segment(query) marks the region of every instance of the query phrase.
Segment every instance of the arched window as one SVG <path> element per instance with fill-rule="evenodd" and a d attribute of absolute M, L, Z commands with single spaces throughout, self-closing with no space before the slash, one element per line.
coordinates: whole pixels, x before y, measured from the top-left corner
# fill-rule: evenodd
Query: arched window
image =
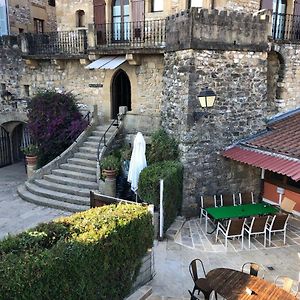
<path fill-rule="evenodd" d="M 129 0 L 114 0 L 113 3 L 112 9 L 113 27 L 113 34 L 114 40 L 128 40 L 129 36 L 130 25 L 129 22 Z"/>
<path fill-rule="evenodd" d="M 77 10 L 76 13 L 76 27 L 84 27 L 85 25 L 85 12 L 82 10 Z"/>

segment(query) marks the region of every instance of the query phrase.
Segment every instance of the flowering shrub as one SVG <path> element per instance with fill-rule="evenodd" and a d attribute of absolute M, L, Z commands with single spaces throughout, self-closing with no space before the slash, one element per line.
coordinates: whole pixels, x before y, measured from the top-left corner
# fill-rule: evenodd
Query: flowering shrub
<path fill-rule="evenodd" d="M 87 126 L 87 121 L 83 120 L 82 116 L 77 108 L 75 96 L 70 93 L 58 93 L 54 91 L 47 90 L 37 94 L 28 104 L 28 126 L 33 139 L 39 148 L 39 163 L 41 167 L 46 164 L 57 156 L 72 144 L 77 137 Z"/>

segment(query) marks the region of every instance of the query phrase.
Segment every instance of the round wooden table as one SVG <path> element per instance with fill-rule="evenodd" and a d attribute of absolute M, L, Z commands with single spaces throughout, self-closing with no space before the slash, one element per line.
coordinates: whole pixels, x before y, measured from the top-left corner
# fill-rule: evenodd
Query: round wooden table
<path fill-rule="evenodd" d="M 229 300 L 255 300 L 259 299 L 264 300 L 295 300 L 296 297 L 287 292 L 273 284 L 261 278 L 250 275 L 236 270 L 224 268 L 219 268 L 211 270 L 207 275 L 207 278 L 211 287 L 220 295 L 225 298 Z M 248 292 L 252 291 L 253 293 L 251 295 L 246 292 L 248 287 Z"/>

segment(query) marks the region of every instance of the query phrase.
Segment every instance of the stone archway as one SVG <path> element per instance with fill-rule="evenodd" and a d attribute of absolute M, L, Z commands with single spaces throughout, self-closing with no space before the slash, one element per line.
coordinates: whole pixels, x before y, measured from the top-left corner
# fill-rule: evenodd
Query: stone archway
<path fill-rule="evenodd" d="M 125 71 L 121 69 L 117 71 L 112 80 L 112 93 L 111 114 L 111 118 L 116 118 L 118 113 L 119 113 L 119 107 L 122 106 L 127 106 L 129 112 L 130 110 L 131 112 L 131 86 L 129 78 Z"/>
<path fill-rule="evenodd" d="M 267 85 L 268 92 L 267 95 L 267 99 L 269 103 L 273 103 L 274 105 L 278 105 L 279 103 L 283 101 L 284 89 L 282 82 L 284 78 L 285 68 L 285 64 L 283 56 L 278 52 L 272 51 L 268 53 L 268 57 L 267 62 L 268 62 Z"/>

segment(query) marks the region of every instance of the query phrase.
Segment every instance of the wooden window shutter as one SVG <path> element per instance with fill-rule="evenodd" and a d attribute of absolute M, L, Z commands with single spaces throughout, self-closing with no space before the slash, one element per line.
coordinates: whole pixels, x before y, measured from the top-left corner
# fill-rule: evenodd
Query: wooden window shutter
<path fill-rule="evenodd" d="M 145 6 L 144 0 L 132 0 L 132 17 L 131 19 L 133 23 L 133 37 L 136 39 L 142 39 L 143 37 L 144 26 Z"/>
<path fill-rule="evenodd" d="M 273 7 L 273 0 L 262 0 L 261 3 L 261 9 L 271 9 L 272 11 Z"/>
<path fill-rule="evenodd" d="M 94 22 L 96 25 L 101 24 L 105 24 L 106 20 L 105 15 L 105 0 L 94 0 Z"/>

